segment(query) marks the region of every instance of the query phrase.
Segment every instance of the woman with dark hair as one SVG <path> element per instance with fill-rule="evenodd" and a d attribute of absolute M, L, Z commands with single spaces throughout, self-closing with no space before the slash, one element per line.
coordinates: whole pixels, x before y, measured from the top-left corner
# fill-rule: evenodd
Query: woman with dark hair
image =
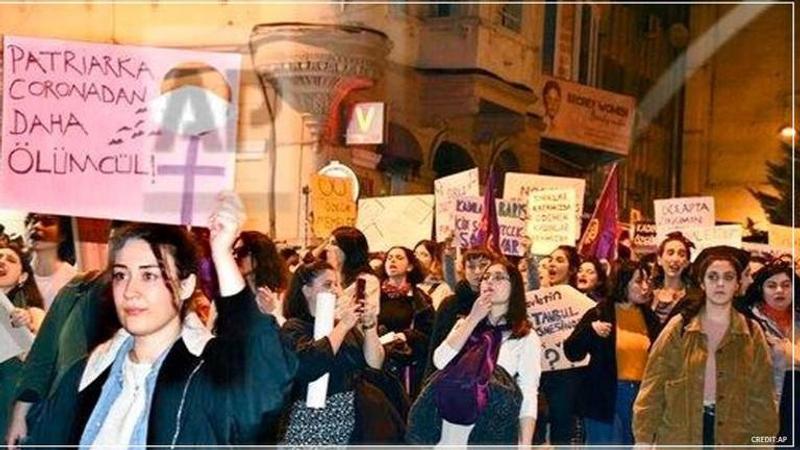
<path fill-rule="evenodd" d="M 407 394 L 413 399 L 419 390 L 424 374 L 434 317 L 434 312 L 430 297 L 417 286 L 423 279 L 423 272 L 414 254 L 410 249 L 398 246 L 390 248 L 386 255 L 382 275 L 380 299 L 380 313 L 378 317 L 379 332 L 384 342 L 389 341 L 386 345 L 387 361 L 387 369 L 398 377 L 404 384 Z"/>
<path fill-rule="evenodd" d="M 78 274 L 77 270 L 73 265 L 75 261 L 75 253 L 72 232 L 71 221 L 69 217 L 30 213 L 26 216 L 25 223 L 28 242 L 32 251 L 31 265 L 34 271 L 34 278 L 44 301 L 44 309 L 48 310 L 59 291 L 73 278 Z"/>
<path fill-rule="evenodd" d="M 733 301 L 739 288 L 741 274 L 745 264 L 735 248 L 726 246 L 703 249 L 696 261 L 696 281 L 703 290 L 696 307 L 682 309 L 680 314 L 669 321 L 653 345 L 634 407 L 634 434 L 638 445 L 753 445 L 759 439 L 775 436 L 778 429 L 778 412 L 773 396 L 773 382 L 769 350 L 762 329 L 733 308 Z"/>
<path fill-rule="evenodd" d="M 253 444 L 268 441 L 288 393 L 297 363 L 294 355 L 282 346 L 274 318 L 259 313 L 252 291 L 248 289 L 232 255 L 232 247 L 244 217 L 241 201 L 233 194 L 223 194 L 210 222 L 210 246 L 219 284 L 218 314 L 215 337 L 203 327 L 185 321 L 187 301 L 195 291 L 198 255 L 190 235 L 180 227 L 147 224 L 130 226 L 116 232 L 110 244 L 109 265 L 112 271 L 111 294 L 122 329 L 68 371 L 42 406 L 42 413 L 31 426 L 31 444 L 86 447 L 199 446 Z"/>
<path fill-rule="evenodd" d="M 549 281 L 549 286 L 563 285 L 566 284 L 577 288 L 577 273 L 580 266 L 581 260 L 576 248 L 573 246 L 561 245 L 549 255 L 549 265 L 548 269 Z"/>
<path fill-rule="evenodd" d="M 467 316 L 459 319 L 443 343 L 436 348 L 433 357 L 434 364 L 439 371 L 435 373 L 412 408 L 409 424 L 408 441 L 415 444 L 464 445 L 488 444 L 529 446 L 533 437 L 537 411 L 537 392 L 540 373 L 540 342 L 527 317 L 523 278 L 513 264 L 504 261 L 493 263 L 481 276 L 480 295 Z"/>
<path fill-rule="evenodd" d="M 365 285 L 366 303 L 372 305 L 378 305 L 380 296 L 380 282 L 369 264 L 369 251 L 367 239 L 359 229 L 353 227 L 343 226 L 334 230 L 324 247 L 325 260 L 332 266 L 339 276 L 339 282 L 348 296 L 355 294 L 356 288 L 356 279 L 365 279 Z"/>
<path fill-rule="evenodd" d="M 289 272 L 285 262 L 278 252 L 276 245 L 267 235 L 256 231 L 243 231 L 236 240 L 233 247 L 233 253 L 240 271 L 244 277 L 249 287 L 256 297 L 260 310 L 265 313 L 274 315 L 279 324 L 284 322 L 282 315 L 281 296 L 288 284 Z"/>
<path fill-rule="evenodd" d="M 431 297 L 432 302 L 434 309 L 437 309 L 443 300 L 453 294 L 453 290 L 444 280 L 442 256 L 441 246 L 433 240 L 422 240 L 415 245 L 414 250 L 414 254 L 422 267 L 426 275 L 424 280 L 417 286 Z"/>
<path fill-rule="evenodd" d="M 660 327 L 658 319 L 649 307 L 649 273 L 646 266 L 624 263 L 615 271 L 613 289 L 609 298 L 600 301 L 598 305 L 586 312 L 564 344 L 564 353 L 569 360 L 577 362 L 590 355 L 590 359 L 580 396 L 581 414 L 585 419 L 586 443 L 592 445 L 633 445 L 634 441 L 631 424 L 633 403 L 636 397 L 647 360 L 650 345 L 657 338 Z"/>
<path fill-rule="evenodd" d="M 590 257 L 583 260 L 579 266 L 576 278 L 576 288 L 580 291 L 596 302 L 604 300 L 608 294 L 608 278 L 605 267 L 595 257 Z"/>
<path fill-rule="evenodd" d="M 34 278 L 34 274 L 28 258 L 21 248 L 13 244 L 0 246 L 0 290 L 10 301 L 14 308 L 11 312 L 11 321 L 13 326 L 28 328 L 31 332 L 36 333 L 44 317 L 44 301 L 39 291 Z"/>
<path fill-rule="evenodd" d="M 331 265 L 321 260 L 312 264 L 299 266 L 292 277 L 284 304 L 284 315 L 287 320 L 280 333 L 297 354 L 299 361 L 296 382 L 293 388 L 287 427 L 281 445 L 345 445 L 350 443 L 356 424 L 355 386 L 358 378 L 367 368 L 379 369 L 383 366 L 384 352 L 377 333 L 377 318 L 374 308 L 366 308 L 352 298 L 339 297 L 339 318 L 330 334 L 320 339 L 314 339 L 314 326 L 317 295 L 321 293 L 340 294 L 337 276 Z M 309 384 L 325 374 L 329 374 L 325 408 L 310 408 L 305 405 Z"/>
<path fill-rule="evenodd" d="M 759 324 L 763 330 L 771 351 L 773 376 L 776 403 L 780 406 L 780 429 L 777 437 L 784 437 L 784 443 L 792 443 L 792 423 L 797 419 L 793 419 L 792 400 L 792 372 L 800 363 L 800 350 L 797 339 L 793 340 L 792 328 L 800 329 L 800 318 L 796 301 L 800 298 L 800 280 L 794 272 L 791 264 L 779 259 L 766 264 L 756 273 L 739 310 Z"/>
<path fill-rule="evenodd" d="M 25 255 L 19 247 L 13 244 L 0 245 L 0 292 L 10 301 L 10 305 L 6 305 L 0 310 L 10 315 L 12 327 L 25 327 L 33 333 L 37 332 L 44 316 L 43 301 L 34 281 L 33 271 Z M 15 387 L 23 364 L 19 354 L 0 363 L 0 430 L 6 432 Z M 14 308 L 9 311 L 8 306 Z"/>
<path fill-rule="evenodd" d="M 580 367 L 553 371 L 547 371 L 542 374 L 540 391 L 544 407 L 536 425 L 536 438 L 534 443 L 541 444 L 545 442 L 549 427 L 549 443 L 556 445 L 566 445 L 578 443 L 582 440 L 581 433 L 581 420 L 576 415 L 578 396 L 585 369 Z M 577 288 L 577 275 L 581 260 L 576 248 L 572 246 L 564 245 L 558 247 L 549 255 L 548 276 L 548 286 L 568 285 Z"/>
<path fill-rule="evenodd" d="M 690 272 L 691 250 L 696 246 L 680 232 L 672 232 L 658 245 L 656 270 L 653 276 L 653 283 L 654 287 L 652 307 L 663 326 L 673 317 L 681 312 L 683 308 L 687 307 L 687 302 L 698 295 L 689 295 L 692 284 Z"/>

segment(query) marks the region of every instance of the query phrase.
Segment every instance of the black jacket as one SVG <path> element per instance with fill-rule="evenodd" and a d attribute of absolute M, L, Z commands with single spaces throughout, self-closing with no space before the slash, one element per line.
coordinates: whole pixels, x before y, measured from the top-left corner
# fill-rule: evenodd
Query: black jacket
<path fill-rule="evenodd" d="M 428 356 L 432 328 L 435 314 L 430 296 L 414 285 L 411 297 L 391 299 L 382 291 L 380 300 L 381 304 L 378 319 L 380 336 L 388 332 L 403 333 L 406 338 L 406 343 L 394 342 L 385 345 L 386 357 L 385 366 L 387 370 L 402 379 L 405 368 L 411 367 L 410 391 L 409 396 L 415 397 L 421 386 Z"/>
<path fill-rule="evenodd" d="M 613 301 L 608 300 L 600 303 L 585 313 L 571 334 L 564 342 L 564 351 L 567 358 L 572 361 L 579 361 L 585 358 L 587 354 L 591 357 L 584 378 L 581 389 L 580 404 L 582 415 L 597 420 L 606 422 L 613 421 L 615 405 L 617 381 L 616 342 L 616 309 Z M 643 314 L 651 343 L 655 341 L 661 328 L 657 316 L 648 306 L 636 305 Z M 613 324 L 611 335 L 607 338 L 602 338 L 596 334 L 591 325 L 596 319 Z"/>
<path fill-rule="evenodd" d="M 460 317 L 468 315 L 472 308 L 474 303 L 478 296 L 477 292 L 473 291 L 469 284 L 466 280 L 462 280 L 457 283 L 454 295 L 443 300 L 436 312 L 430 339 L 430 346 L 428 352 L 428 358 L 427 367 L 425 371 L 425 379 L 436 371 L 432 358 L 435 350 L 446 338 Z"/>
<path fill-rule="evenodd" d="M 198 357 L 192 354 L 181 337 L 169 351 L 158 374 L 150 412 L 147 445 L 194 445 L 198 446 L 269 443 L 281 409 L 289 393 L 297 365 L 297 358 L 281 344 L 275 319 L 259 312 L 251 291 L 245 287 L 239 294 L 218 301 L 217 335 L 207 343 Z M 110 367 L 79 393 L 78 387 L 87 362 L 85 357 L 68 370 L 54 394 L 43 404 L 43 414 L 30 426 L 31 445 L 77 445 L 110 373 Z"/>

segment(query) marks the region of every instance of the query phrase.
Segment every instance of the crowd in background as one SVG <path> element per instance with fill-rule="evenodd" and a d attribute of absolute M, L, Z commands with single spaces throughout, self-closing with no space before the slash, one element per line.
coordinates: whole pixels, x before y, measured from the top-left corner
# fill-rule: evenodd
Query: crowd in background
<path fill-rule="evenodd" d="M 31 351 L 0 363 L 0 420 L 10 449 L 22 444 L 82 445 L 93 449 L 105 445 L 198 445 L 261 444 L 299 445 L 390 444 L 463 445 L 472 444 L 596 444 L 626 446 L 637 444 L 768 445 L 792 442 L 793 384 L 798 354 L 792 331 L 800 317 L 794 299 L 800 286 L 792 257 L 767 258 L 728 246 L 712 247 L 696 254 L 693 243 L 678 232 L 669 234 L 654 254 L 634 259 L 629 251 L 613 262 L 581 257 L 573 246 L 561 246 L 548 255 L 504 257 L 482 247 L 455 249 L 451 242 L 420 241 L 414 248 L 399 246 L 372 253 L 362 231 L 341 226 L 319 245 L 308 249 L 279 248 L 265 233 L 241 230 L 245 212 L 235 196 L 223 197 L 207 231 L 193 232 L 174 226 L 113 222 L 109 238 L 109 265 L 104 271 L 77 272 L 68 218 L 29 213 L 24 241 L 0 239 L 0 291 L 11 301 L 10 322 L 37 335 Z M 540 339 L 528 317 L 525 293 L 541 287 L 571 285 L 595 302 L 560 346 L 570 361 L 590 360 L 587 366 L 544 372 Z M 327 293 L 337 298 L 333 330 L 321 337 L 314 331 L 318 304 Z M 308 406 L 317 380 L 327 373 L 324 408 Z"/>

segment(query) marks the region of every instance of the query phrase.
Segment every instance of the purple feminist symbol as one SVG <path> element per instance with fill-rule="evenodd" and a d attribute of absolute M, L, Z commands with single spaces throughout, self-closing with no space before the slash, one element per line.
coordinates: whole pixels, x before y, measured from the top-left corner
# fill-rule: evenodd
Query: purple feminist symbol
<path fill-rule="evenodd" d="M 225 172 L 225 167 L 197 165 L 198 150 L 200 139 L 200 135 L 192 135 L 190 139 L 186 161 L 185 165 L 162 165 L 158 166 L 157 171 L 158 175 L 184 175 L 184 180 L 182 197 L 181 216 L 181 224 L 186 225 L 190 225 L 193 214 L 194 192 L 195 176 L 201 175 L 210 176 L 223 176 Z"/>

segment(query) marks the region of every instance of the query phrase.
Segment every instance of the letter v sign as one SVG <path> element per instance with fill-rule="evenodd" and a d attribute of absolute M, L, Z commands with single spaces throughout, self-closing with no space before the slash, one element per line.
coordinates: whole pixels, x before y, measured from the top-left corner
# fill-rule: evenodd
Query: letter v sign
<path fill-rule="evenodd" d="M 355 109 L 356 118 L 360 132 L 365 133 L 369 132 L 373 120 L 375 115 L 375 109 L 373 105 L 358 105 Z"/>

